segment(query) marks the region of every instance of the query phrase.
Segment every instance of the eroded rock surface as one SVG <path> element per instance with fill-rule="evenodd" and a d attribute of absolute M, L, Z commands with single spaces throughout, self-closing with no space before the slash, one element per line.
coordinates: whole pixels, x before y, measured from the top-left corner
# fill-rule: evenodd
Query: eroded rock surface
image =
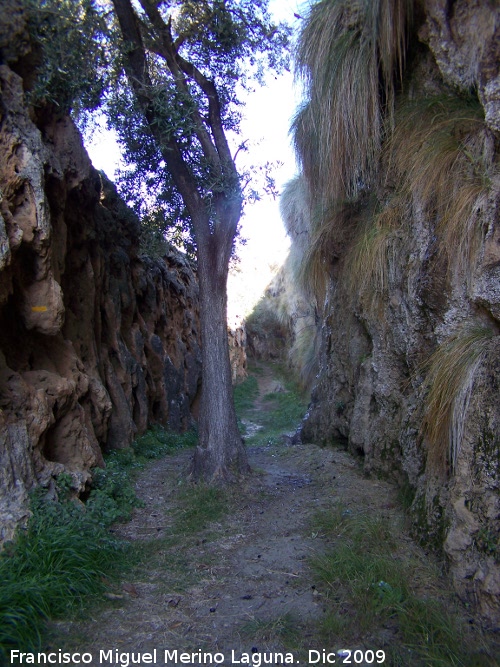
<path fill-rule="evenodd" d="M 116 195 L 114 187 L 92 167 L 76 128 L 69 118 L 61 117 L 49 109 L 33 111 L 26 104 L 22 77 L 8 65 L 22 72 L 22 59 L 29 50 L 23 37 L 23 23 L 20 15 L 8 39 L 3 39 L 5 25 L 0 32 L 3 63 L 0 67 L 0 192 L 0 542 L 11 537 L 16 524 L 26 512 L 26 493 L 36 484 L 51 485 L 56 474 L 70 472 L 76 489 L 84 489 L 92 467 L 103 463 L 102 449 L 126 447 L 152 423 L 161 423 L 179 431 L 189 426 L 200 380 L 200 354 L 198 330 L 198 288 L 193 269 L 183 255 L 173 251 L 157 262 L 139 255 L 139 222 Z M 17 51 L 11 47 L 15 39 L 26 47 Z"/>

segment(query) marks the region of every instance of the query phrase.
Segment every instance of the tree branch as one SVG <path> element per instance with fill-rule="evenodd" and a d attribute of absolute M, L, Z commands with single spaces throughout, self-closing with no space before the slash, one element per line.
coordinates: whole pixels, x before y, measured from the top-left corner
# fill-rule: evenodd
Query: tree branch
<path fill-rule="evenodd" d="M 211 176 L 216 179 L 223 179 L 225 191 L 212 194 L 216 212 L 216 227 L 218 235 L 222 233 L 220 227 L 224 227 L 224 234 L 234 237 L 241 212 L 242 199 L 239 190 L 239 176 L 228 145 L 223 126 L 221 108 L 218 93 L 214 83 L 197 68 L 179 54 L 172 34 L 171 20 L 166 23 L 160 13 L 154 0 L 140 0 L 140 4 L 148 17 L 160 41 L 160 56 L 164 58 L 178 88 L 181 92 L 190 97 L 191 95 L 185 76 L 195 82 L 205 95 L 208 102 L 208 120 L 204 121 L 198 109 L 191 111 L 195 126 L 195 132 L 210 167 Z M 213 140 L 205 126 L 206 122 L 210 128 Z M 224 225 L 219 224 L 224 220 Z"/>
<path fill-rule="evenodd" d="M 130 0 L 112 0 L 118 20 L 124 43 L 132 45 L 126 53 L 127 61 L 126 68 L 127 76 L 138 102 L 142 109 L 150 130 L 155 137 L 167 166 L 182 197 L 191 217 L 196 238 L 198 243 L 207 242 L 208 224 L 202 224 L 202 219 L 207 216 L 203 201 L 198 191 L 196 181 L 185 162 L 177 142 L 173 137 L 167 139 L 159 133 L 150 93 L 153 87 L 148 71 L 146 55 L 138 24 L 138 20 L 132 7 Z"/>
<path fill-rule="evenodd" d="M 171 27 L 171 20 L 166 24 L 159 11 L 155 3 L 150 0 L 140 0 L 141 5 L 147 15 L 161 42 L 157 54 L 164 58 L 178 88 L 182 93 L 191 98 L 191 94 L 185 78 L 177 62 L 177 50 L 172 36 Z M 220 158 L 206 128 L 203 120 L 198 110 L 193 108 L 192 115 L 195 124 L 195 128 L 196 135 L 202 147 L 204 154 L 208 161 L 212 171 L 212 176 L 216 178 L 222 176 L 222 170 Z"/>

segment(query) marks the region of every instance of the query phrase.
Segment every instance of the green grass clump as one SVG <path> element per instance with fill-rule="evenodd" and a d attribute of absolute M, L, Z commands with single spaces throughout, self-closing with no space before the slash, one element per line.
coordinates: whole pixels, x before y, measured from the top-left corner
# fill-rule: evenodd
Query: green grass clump
<path fill-rule="evenodd" d="M 257 399 L 259 391 L 257 378 L 253 375 L 249 375 L 243 382 L 235 386 L 233 391 L 234 395 L 234 400 L 236 412 L 239 417 L 244 415 L 244 413 L 253 408 L 255 400 Z"/>
<path fill-rule="evenodd" d="M 263 397 L 263 402 L 267 409 L 260 413 L 260 421 L 267 433 L 272 432 L 281 432 L 296 428 L 305 414 L 307 406 L 304 401 L 300 391 L 289 385 L 289 388 L 283 392 L 279 392 L 267 394 Z"/>
<path fill-rule="evenodd" d="M 111 535 L 95 513 L 76 501 L 60 502 L 44 498 L 41 492 L 33 494 L 31 506 L 32 515 L 25 530 L 20 531 L 15 542 L 7 544 L 0 556 L 0 579 L 2 583 L 0 590 L 0 660 L 12 648 L 32 650 L 40 647 L 46 619 L 64 617 L 82 607 L 85 598 L 102 594 L 105 589 L 104 578 L 114 577 L 125 567 L 127 551 L 123 544 Z"/>
<path fill-rule="evenodd" d="M 197 441 L 197 434 L 193 429 L 180 434 L 171 432 L 159 426 L 155 426 L 144 434 L 138 437 L 132 446 L 134 454 L 140 460 L 147 459 L 145 460 L 157 459 L 175 453 L 181 449 L 195 446 Z"/>
<path fill-rule="evenodd" d="M 290 614 L 285 614 L 268 620 L 262 619 L 254 619 L 244 624 L 241 629 L 242 634 L 247 637 L 251 638 L 253 642 L 279 642 L 290 649 L 296 649 L 300 647 L 302 638 L 300 628 L 300 622 Z"/>
<path fill-rule="evenodd" d="M 157 427 L 137 439 L 132 448 L 112 451 L 106 458 L 106 468 L 94 470 L 92 484 L 85 504 L 75 499 L 72 477 L 65 473 L 57 478 L 57 499 L 48 499 L 45 489 L 36 489 L 31 498 L 31 516 L 25 529 L 19 531 L 14 542 L 8 544 L 0 554 L 0 663 L 10 649 L 33 650 L 40 648 L 46 621 L 51 618 L 66 617 L 106 591 L 105 581 L 122 573 L 130 564 L 132 551 L 110 534 L 108 528 L 112 523 L 129 520 L 133 508 L 141 504 L 134 491 L 134 475 L 146 462 L 195 443 L 197 437 L 193 432 L 177 435 Z"/>
<path fill-rule="evenodd" d="M 331 536 L 335 543 L 334 549 L 312 559 L 312 566 L 319 580 L 326 585 L 327 611 L 322 628 L 326 640 L 356 641 L 362 633 L 376 632 L 381 625 L 394 630 L 394 641 L 391 650 L 391 665 L 411 664 L 432 667 L 469 667 L 493 664 L 485 653 L 467 643 L 467 632 L 452 609 L 434 596 L 424 597 L 415 590 L 427 579 L 430 584 L 436 575 L 417 558 L 401 553 L 393 536 L 397 530 L 388 520 L 358 515 L 337 505 L 333 511 L 318 514 L 313 527 L 314 533 Z"/>
<path fill-rule="evenodd" d="M 212 522 L 216 522 L 229 512 L 231 501 L 230 490 L 198 484 L 194 486 L 190 485 L 181 491 L 178 498 L 179 502 L 179 509 L 172 533 L 179 535 L 193 535 L 206 529 Z"/>
<path fill-rule="evenodd" d="M 307 409 L 307 403 L 305 393 L 298 383 L 291 379 L 289 370 L 276 363 L 273 367 L 273 375 L 282 387 L 282 391 L 275 391 L 265 395 L 259 400 L 259 388 L 257 379 L 254 375 L 258 375 L 261 369 L 260 365 L 250 370 L 252 374 L 242 383 L 235 387 L 235 406 L 239 422 L 245 419 L 260 425 L 261 429 L 254 434 L 245 438 L 247 443 L 252 445 L 273 444 L 279 440 L 284 433 L 293 431 L 297 428 Z"/>

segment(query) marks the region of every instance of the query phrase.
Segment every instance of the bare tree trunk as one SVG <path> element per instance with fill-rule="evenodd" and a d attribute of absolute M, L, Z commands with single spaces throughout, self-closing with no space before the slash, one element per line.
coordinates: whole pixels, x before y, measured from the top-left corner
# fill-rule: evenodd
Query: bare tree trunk
<path fill-rule="evenodd" d="M 191 474 L 194 479 L 203 479 L 214 482 L 234 481 L 236 476 L 250 471 L 245 447 L 239 432 L 233 398 L 232 378 L 228 346 L 227 323 L 227 269 L 217 267 L 216 257 L 211 252 L 198 249 L 198 275 L 200 283 L 200 316 L 202 340 L 202 392 L 199 419 L 199 444 L 194 455 Z"/>

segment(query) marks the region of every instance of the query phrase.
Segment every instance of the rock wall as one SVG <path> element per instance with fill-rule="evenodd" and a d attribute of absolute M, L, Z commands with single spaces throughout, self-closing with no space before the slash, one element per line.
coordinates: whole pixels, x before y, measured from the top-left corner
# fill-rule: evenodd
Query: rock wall
<path fill-rule="evenodd" d="M 414 4 L 414 22 L 406 59 L 406 69 L 390 131 L 378 156 L 377 175 L 339 215 L 331 212 L 331 228 L 314 226 L 313 216 L 303 223 L 318 245 L 310 248 L 311 297 L 322 311 L 320 369 L 302 431 L 302 440 L 326 443 L 339 440 L 362 457 L 366 471 L 395 478 L 409 496 L 415 531 L 425 543 L 444 553 L 459 596 L 475 607 L 492 628 L 500 624 L 500 367 L 500 174 L 499 170 L 500 124 L 500 13 L 496 2 L 428 0 Z M 323 289 L 317 289 L 318 272 L 323 272 Z M 309 183 L 309 194 L 315 199 L 314 184 Z"/>
<path fill-rule="evenodd" d="M 19 50 L 9 56 L 2 44 L 4 61 L 0 66 L 0 445 L 0 541 L 11 538 L 15 525 L 25 515 L 27 492 L 36 484 L 51 485 L 58 473 L 70 472 L 76 490 L 84 488 L 93 466 L 102 465 L 102 449 L 126 447 L 153 422 L 179 430 L 189 427 L 199 390 L 201 361 L 199 341 L 197 280 L 190 264 L 180 253 L 173 251 L 157 262 L 139 255 L 139 222 L 118 197 L 112 185 L 92 167 L 75 126 L 68 117 L 59 117 L 49 108 L 33 110 L 26 105 L 22 78 L 9 65 L 22 72 Z"/>
<path fill-rule="evenodd" d="M 228 340 L 232 379 L 233 385 L 245 380 L 248 375 L 247 370 L 247 339 L 245 321 L 240 317 L 235 316 L 231 320 L 228 316 Z"/>
<path fill-rule="evenodd" d="M 265 291 L 262 297 L 248 318 L 246 325 L 248 355 L 254 359 L 271 360 L 278 360 L 287 364 L 298 381 L 306 388 L 310 387 L 317 371 L 317 362 L 319 337 L 316 327 L 316 305 L 303 293 L 297 273 L 298 259 L 297 246 L 292 246 L 291 252 Z"/>

